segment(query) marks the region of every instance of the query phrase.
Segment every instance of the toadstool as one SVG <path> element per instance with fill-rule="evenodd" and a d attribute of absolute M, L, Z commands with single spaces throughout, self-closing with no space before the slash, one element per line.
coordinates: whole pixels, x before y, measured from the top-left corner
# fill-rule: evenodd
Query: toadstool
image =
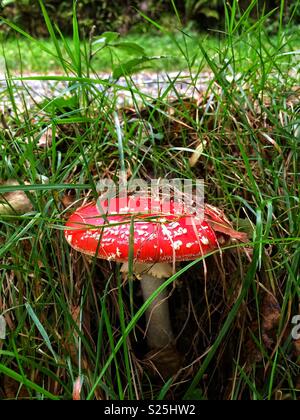
<path fill-rule="evenodd" d="M 123 263 L 122 271 L 127 273 L 130 254 L 130 243 L 132 248 L 134 273 L 140 280 L 144 302 L 164 283 L 164 279 L 171 276 L 176 262 L 183 261 L 193 261 L 219 247 L 218 239 L 223 237 L 224 229 L 218 233 L 217 223 L 222 219 L 218 213 L 216 218 L 211 206 L 209 212 L 209 218 L 213 220 L 214 228 L 210 225 L 209 221 L 203 220 L 179 207 L 172 201 L 167 202 L 169 211 L 165 211 L 167 203 L 147 197 L 132 197 L 115 198 L 97 203 L 92 203 L 82 206 L 72 214 L 66 224 L 65 237 L 69 244 L 76 250 L 82 253 L 111 261 Z M 163 290 L 153 301 L 146 310 L 147 327 L 146 332 L 148 345 L 151 350 L 158 350 L 172 346 L 174 339 L 172 325 L 169 314 L 167 291 Z M 131 234 L 132 217 L 134 229 Z"/>

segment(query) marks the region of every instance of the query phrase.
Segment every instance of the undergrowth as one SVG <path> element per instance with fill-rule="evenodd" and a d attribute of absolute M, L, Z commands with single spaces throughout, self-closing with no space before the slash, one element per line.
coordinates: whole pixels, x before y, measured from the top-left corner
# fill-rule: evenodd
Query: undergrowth
<path fill-rule="evenodd" d="M 222 43 L 211 49 L 209 44 L 179 30 L 175 36 L 145 16 L 145 20 L 166 36 L 185 66 L 195 90 L 193 99 L 178 95 L 176 79 L 170 81 L 168 89 L 155 98 L 141 91 L 131 78 L 132 72 L 159 60 L 136 43 L 127 44 L 115 34 L 109 33 L 87 41 L 80 39 L 74 2 L 73 39 L 67 39 L 52 25 L 42 1 L 41 8 L 52 44 L 50 49 L 9 22 L 5 22 L 48 55 L 60 70 L 58 75 L 43 78 L 65 82 L 64 93 L 28 107 L 21 97 L 29 94 L 24 90 L 16 90 L 16 77 L 11 75 L 10 63 L 6 61 L 6 87 L 0 91 L 0 97 L 11 105 L 2 112 L 0 137 L 0 171 L 2 202 L 7 203 L 8 195 L 21 190 L 28 206 L 25 213 L 8 212 L 1 216 L 0 257 L 0 314 L 6 325 L 5 339 L 0 339 L 0 392 L 3 399 L 162 399 L 299 399 L 299 342 L 292 338 L 292 318 L 299 313 L 300 216 L 299 205 L 299 97 L 297 58 L 294 35 L 280 22 L 277 36 L 270 37 L 265 29 L 266 16 L 262 16 L 254 23 L 248 18 L 256 0 L 241 14 L 236 0 L 231 7 L 225 6 L 226 25 Z M 120 169 L 125 169 L 128 179 L 174 178 L 205 179 L 206 201 L 222 209 L 236 228 L 248 233 L 250 241 L 246 248 L 236 243 L 198 261 L 181 265 L 174 276 L 164 283 L 170 292 L 169 302 L 178 351 L 182 354 L 181 366 L 176 374 L 163 380 L 151 368 L 143 333 L 145 326 L 143 314 L 148 303 L 142 305 L 138 282 L 125 282 L 117 264 L 86 257 L 70 249 L 63 237 L 64 220 L 84 200 L 95 199 L 97 182 L 104 178 L 117 180 Z M 98 76 L 93 63 L 95 48 L 109 50 L 113 57 L 110 77 Z M 121 89 L 127 89 L 131 96 L 130 104 L 118 108 L 117 99 Z M 203 70 L 210 72 L 210 80 L 203 91 L 196 90 Z M 42 76 L 20 77 L 21 81 L 42 80 Z M 119 83 L 121 75 L 126 77 L 129 86 L 123 87 Z M 190 42 L 196 45 L 196 54 L 190 54 Z M 118 49 L 126 50 L 127 56 L 118 56 Z M 24 56 L 24 44 L 20 43 L 20 57 Z"/>

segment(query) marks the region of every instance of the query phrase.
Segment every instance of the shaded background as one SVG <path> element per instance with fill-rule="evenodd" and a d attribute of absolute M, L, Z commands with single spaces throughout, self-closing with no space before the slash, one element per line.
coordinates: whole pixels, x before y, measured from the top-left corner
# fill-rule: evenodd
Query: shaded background
<path fill-rule="evenodd" d="M 163 25 L 165 29 L 174 30 L 178 24 L 171 1 L 155 0 L 106 0 L 102 1 L 96 0 L 80 0 L 78 4 L 78 17 L 81 29 L 86 36 L 94 25 L 97 33 L 110 30 L 116 31 L 124 34 L 130 31 L 141 32 L 146 31 L 145 21 L 139 11 Z M 204 32 L 207 28 L 218 29 L 224 27 L 224 0 L 173 0 L 182 18 L 182 24 L 190 29 Z M 38 1 L 24 0 L 1 0 L 1 15 L 13 21 L 34 36 L 48 36 L 39 6 Z M 58 26 L 64 30 L 64 34 L 72 34 L 72 9 L 70 1 L 49 0 L 45 3 L 51 18 Z M 269 11 L 277 9 L 271 16 L 269 22 L 269 31 L 276 31 L 281 0 L 260 0 L 252 15 L 253 19 L 264 10 Z M 292 16 L 295 22 L 300 22 L 300 11 L 295 9 L 298 0 L 285 1 L 283 18 L 287 23 Z M 239 0 L 241 11 L 245 10 L 252 0 Z M 0 25 L 0 30 L 7 32 L 7 28 Z"/>

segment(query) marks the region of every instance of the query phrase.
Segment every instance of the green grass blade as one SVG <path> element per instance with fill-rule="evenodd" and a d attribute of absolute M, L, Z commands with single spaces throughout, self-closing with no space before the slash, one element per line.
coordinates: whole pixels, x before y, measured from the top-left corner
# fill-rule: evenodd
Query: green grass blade
<path fill-rule="evenodd" d="M 30 380 L 26 378 L 14 371 L 0 363 L 0 372 L 5 375 L 13 379 L 18 382 L 42 395 L 47 398 L 51 400 L 60 400 L 60 398 L 54 395 Z"/>
<path fill-rule="evenodd" d="M 53 348 L 49 337 L 45 329 L 39 320 L 32 307 L 29 303 L 26 303 L 25 306 L 28 313 L 31 318 L 36 326 L 44 341 L 46 345 L 52 354 L 57 364 L 58 362 L 58 357 Z"/>

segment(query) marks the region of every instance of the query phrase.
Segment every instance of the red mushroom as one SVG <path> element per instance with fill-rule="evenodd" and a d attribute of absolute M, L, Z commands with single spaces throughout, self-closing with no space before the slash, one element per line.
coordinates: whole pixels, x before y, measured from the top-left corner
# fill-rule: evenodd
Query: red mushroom
<path fill-rule="evenodd" d="M 66 225 L 65 236 L 69 244 L 79 252 L 100 258 L 123 263 L 122 271 L 127 272 L 130 249 L 130 244 L 133 244 L 134 272 L 141 280 L 141 287 L 145 302 L 163 283 L 165 278 L 169 278 L 173 274 L 172 266 L 175 262 L 194 260 L 210 252 L 218 247 L 218 238 L 221 237 L 211 226 L 207 221 L 200 219 L 194 214 L 187 212 L 181 207 L 173 202 L 162 202 L 148 198 L 129 198 L 116 198 L 102 202 L 98 205 L 94 203 L 88 204 L 80 208 L 71 216 Z M 151 303 L 146 312 L 148 345 L 153 350 L 165 348 L 171 345 L 174 338 L 171 325 L 166 291 L 164 291 Z M 132 217 L 134 218 L 134 229 L 132 238 L 130 229 Z M 213 223 L 217 224 L 221 218 L 215 218 Z M 224 232 L 221 228 L 222 236 Z"/>

